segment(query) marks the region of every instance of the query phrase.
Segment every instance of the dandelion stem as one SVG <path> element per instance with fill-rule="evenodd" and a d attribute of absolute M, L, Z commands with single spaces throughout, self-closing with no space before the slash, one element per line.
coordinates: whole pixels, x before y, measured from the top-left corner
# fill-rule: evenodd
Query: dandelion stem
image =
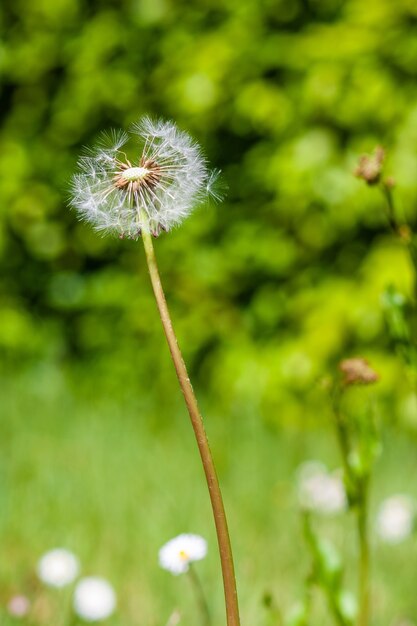
<path fill-rule="evenodd" d="M 227 626 L 240 626 L 237 592 L 232 552 L 225 511 L 219 483 L 205 430 L 203 421 L 173 327 L 160 278 L 151 235 L 148 228 L 143 228 L 142 236 L 148 268 L 155 297 L 165 334 L 180 386 L 182 391 L 192 424 L 201 458 L 209 491 L 216 529 L 222 570 L 226 606 Z M 143 220 L 147 217 L 142 215 Z"/>
<path fill-rule="evenodd" d="M 202 619 L 202 624 L 205 626 L 210 626 L 211 622 L 210 613 L 208 605 L 202 584 L 200 579 L 191 563 L 188 570 L 188 575 L 192 585 L 196 598 L 199 609 Z"/>

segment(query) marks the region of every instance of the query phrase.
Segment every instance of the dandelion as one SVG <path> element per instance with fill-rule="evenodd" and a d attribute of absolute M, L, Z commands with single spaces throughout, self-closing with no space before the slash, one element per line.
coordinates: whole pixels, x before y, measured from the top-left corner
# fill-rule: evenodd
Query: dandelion
<path fill-rule="evenodd" d="M 132 127 L 131 134 L 115 133 L 106 136 L 99 145 L 79 160 L 79 173 L 73 178 L 71 202 L 81 218 L 92 224 L 96 230 L 118 234 L 121 238 L 142 239 L 154 295 L 180 387 L 183 394 L 203 466 L 210 497 L 217 535 L 225 596 L 227 626 L 239 626 L 240 622 L 232 551 L 226 516 L 219 481 L 198 404 L 174 330 L 162 285 L 152 239 L 164 231 L 168 231 L 188 216 L 194 207 L 209 195 L 219 198 L 213 189 L 218 173 L 209 170 L 200 148 L 187 133 L 181 131 L 171 122 L 143 119 Z M 139 140 L 140 146 L 134 158 L 130 161 L 123 149 L 131 136 Z"/>
<path fill-rule="evenodd" d="M 208 169 L 200 148 L 187 133 L 181 131 L 170 121 L 153 121 L 146 117 L 131 128 L 131 135 L 139 141 L 139 148 L 131 162 L 123 150 L 130 137 L 126 132 L 116 132 L 104 136 L 99 144 L 79 160 L 79 173 L 73 178 L 71 203 L 77 208 L 80 217 L 91 223 L 97 230 L 117 234 L 121 237 L 138 238 L 144 228 L 156 236 L 163 230 L 168 231 L 189 215 L 193 208 L 209 194 L 216 196 L 212 186 L 218 174 Z"/>
<path fill-rule="evenodd" d="M 75 613 L 84 620 L 91 622 L 105 619 L 113 613 L 116 607 L 116 595 L 114 589 L 108 581 L 99 577 L 87 577 L 82 579 L 78 582 L 74 592 L 73 605 Z"/>
<path fill-rule="evenodd" d="M 14 595 L 9 601 L 7 607 L 8 612 L 11 616 L 20 618 L 25 617 L 28 613 L 30 609 L 30 601 L 26 596 L 22 595 Z"/>
<path fill-rule="evenodd" d="M 56 548 L 44 554 L 38 563 L 37 568 L 38 578 L 47 585 L 58 588 L 64 587 L 72 582 L 77 577 L 80 568 L 78 559 L 73 553 L 63 548 Z"/>
<path fill-rule="evenodd" d="M 300 466 L 297 473 L 298 491 L 298 497 L 300 505 L 302 509 L 328 515 L 334 514 L 342 512 L 346 509 L 347 499 L 342 479 L 339 472 L 329 473 L 324 465 L 318 462 L 312 461 L 308 461 Z"/>
<path fill-rule="evenodd" d="M 413 532 L 416 514 L 416 505 L 411 497 L 404 495 L 396 495 L 390 497 L 382 502 L 377 513 L 376 528 L 377 533 L 382 541 L 391 544 L 396 544 L 408 538 Z"/>
<path fill-rule="evenodd" d="M 203 624 L 206 626 L 211 626 L 211 621 L 209 608 L 202 584 L 194 568 L 190 567 L 191 563 L 203 559 L 207 553 L 207 542 L 203 537 L 193 534 L 182 534 L 167 542 L 159 551 L 159 563 L 161 567 L 176 575 L 187 573 L 189 577 Z"/>
<path fill-rule="evenodd" d="M 159 560 L 160 566 L 176 575 L 187 572 L 189 568 L 189 563 L 203 559 L 207 553 L 207 543 L 205 539 L 200 536 L 192 534 L 182 534 L 167 542 L 159 551 Z"/>

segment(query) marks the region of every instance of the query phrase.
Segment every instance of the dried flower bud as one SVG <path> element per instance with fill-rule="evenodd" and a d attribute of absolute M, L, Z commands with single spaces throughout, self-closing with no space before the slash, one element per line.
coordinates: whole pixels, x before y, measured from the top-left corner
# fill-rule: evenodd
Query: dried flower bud
<path fill-rule="evenodd" d="M 368 185 L 374 185 L 379 182 L 385 157 L 385 151 L 381 146 L 377 146 L 373 156 L 366 155 L 362 155 L 359 160 L 359 164 L 355 170 L 355 174 L 358 178 L 362 178 Z"/>
<path fill-rule="evenodd" d="M 364 358 L 360 357 L 353 357 L 355 358 L 346 359 L 340 362 L 339 367 L 343 375 L 343 382 L 345 385 L 362 384 L 370 384 L 376 382 L 379 378 L 378 374 L 372 369 Z"/>

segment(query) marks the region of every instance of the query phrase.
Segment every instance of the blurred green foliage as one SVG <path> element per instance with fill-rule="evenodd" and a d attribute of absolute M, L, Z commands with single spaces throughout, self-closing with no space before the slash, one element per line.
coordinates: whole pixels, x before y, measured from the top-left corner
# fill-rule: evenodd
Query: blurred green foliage
<path fill-rule="evenodd" d="M 388 335 L 380 295 L 389 287 L 410 298 L 413 280 L 410 263 L 403 246 L 388 233 L 382 198 L 352 175 L 358 155 L 381 143 L 389 149 L 388 169 L 397 179 L 399 197 L 411 223 L 416 218 L 417 181 L 417 4 L 411 0 L 290 0 L 202 0 L 195 2 L 164 0 L 85 1 L 77 0 L 19 0 L 1 5 L 0 70 L 1 74 L 0 225 L 1 282 L 0 346 L 7 369 L 46 362 L 57 367 L 76 362 L 86 366 L 112 388 L 160 389 L 174 386 L 139 243 L 102 239 L 66 208 L 69 182 L 82 146 L 91 143 L 104 128 L 125 127 L 145 113 L 173 119 L 202 143 L 212 165 L 221 168 L 229 191 L 221 205 L 197 211 L 178 231 L 160 237 L 156 248 L 173 316 L 195 380 L 228 411 L 253 407 L 268 420 L 303 420 L 320 412 L 322 399 L 315 397 L 316 382 L 344 355 L 358 353 L 368 356 L 382 375 L 382 390 L 400 389 L 399 402 L 410 392 Z"/>

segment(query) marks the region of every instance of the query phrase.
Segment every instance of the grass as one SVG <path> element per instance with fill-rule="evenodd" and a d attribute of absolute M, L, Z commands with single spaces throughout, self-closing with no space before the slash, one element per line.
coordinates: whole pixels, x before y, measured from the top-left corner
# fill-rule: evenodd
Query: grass
<path fill-rule="evenodd" d="M 24 376 L 2 378 L 0 479 L 0 523 L 3 555 L 0 561 L 0 586 L 1 624 L 13 624 L 3 609 L 12 593 L 24 593 L 35 599 L 34 612 L 39 622 L 46 626 L 70 624 L 70 590 L 59 594 L 41 587 L 35 576 L 35 564 L 42 553 L 56 546 L 68 547 L 80 557 L 85 575 L 99 575 L 108 578 L 117 590 L 119 605 L 117 614 L 108 620 L 108 625 L 164 625 L 173 609 L 180 609 L 183 625 L 199 623 L 188 577 L 174 577 L 157 566 L 157 550 L 167 540 L 183 531 L 201 534 L 210 542 L 208 559 L 196 565 L 209 599 L 214 625 L 224 623 L 220 569 L 208 497 L 191 429 L 179 395 L 157 412 L 155 399 L 129 392 L 117 400 L 104 393 L 93 370 L 67 376 L 52 367 L 34 369 Z M 298 600 L 309 565 L 296 507 L 294 475 L 299 462 L 316 457 L 335 467 L 340 463 L 332 432 L 323 423 L 307 430 L 298 428 L 273 429 L 253 414 L 229 418 L 217 414 L 216 406 L 206 400 L 202 407 L 214 456 L 218 465 L 234 548 L 243 625 L 262 626 L 277 622 L 263 605 L 262 598 L 268 593 L 284 613 Z M 374 538 L 374 588 L 375 626 L 417 616 L 417 607 L 413 579 L 416 550 L 414 538 L 397 547 L 380 546 Z M 394 430 L 387 439 L 384 454 L 377 466 L 373 500 L 373 511 L 379 499 L 401 491 L 417 496 L 415 446 L 403 433 Z M 321 534 L 332 538 L 347 557 L 347 587 L 355 591 L 356 551 L 353 521 L 349 515 L 316 522 Z M 316 623 L 332 623 L 318 593 L 313 601 Z"/>

